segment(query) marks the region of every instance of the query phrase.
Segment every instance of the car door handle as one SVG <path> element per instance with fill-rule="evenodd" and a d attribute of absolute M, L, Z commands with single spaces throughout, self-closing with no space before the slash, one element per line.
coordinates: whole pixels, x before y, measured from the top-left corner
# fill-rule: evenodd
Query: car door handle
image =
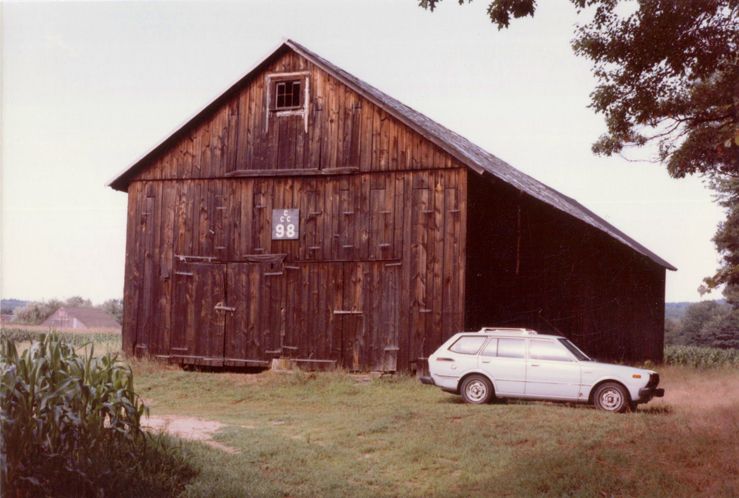
<path fill-rule="evenodd" d="M 489 364 L 490 362 L 490 360 L 481 360 L 481 363 Z"/>
<path fill-rule="evenodd" d="M 530 364 L 531 367 L 537 367 L 540 365 L 538 364 Z"/>

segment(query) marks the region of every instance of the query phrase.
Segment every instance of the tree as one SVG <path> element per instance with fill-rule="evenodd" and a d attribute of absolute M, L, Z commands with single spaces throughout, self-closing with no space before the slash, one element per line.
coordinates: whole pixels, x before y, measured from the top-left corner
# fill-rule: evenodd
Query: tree
<path fill-rule="evenodd" d="M 25 324 L 37 325 L 42 323 L 60 307 L 65 303 L 55 299 L 41 302 L 31 302 L 14 310 L 14 316 L 13 321 L 18 323 Z"/>
<path fill-rule="evenodd" d="M 30 324 L 37 325 L 42 323 L 62 306 L 77 307 L 92 307 L 91 300 L 78 296 L 74 296 L 62 301 L 56 299 L 52 299 L 44 301 L 30 302 L 23 306 L 14 310 L 14 316 L 13 321 L 23 324 Z"/>
<path fill-rule="evenodd" d="M 665 320 L 665 338 L 668 344 L 674 344 L 723 348 L 739 348 L 739 311 L 726 303 L 715 301 L 702 301 L 690 305 L 681 321 L 671 320 Z"/>
<path fill-rule="evenodd" d="M 591 108 L 605 117 L 607 131 L 591 146 L 594 153 L 603 155 L 622 154 L 626 148 L 655 144 L 658 158 L 676 179 L 691 174 L 701 174 L 717 191 L 722 203 L 730 212 L 719 228 L 714 241 L 723 258 L 723 264 L 714 275 L 705 280 L 704 291 L 724 285 L 726 298 L 739 310 L 739 148 L 739 131 L 737 109 L 739 105 L 739 0 L 641 0 L 637 3 L 620 0 L 571 0 L 579 15 L 590 15 L 587 23 L 577 26 L 572 44 L 575 54 L 591 59 L 597 84 L 591 95 Z M 498 29 L 508 28 L 511 18 L 535 16 L 536 0 L 492 0 L 486 12 Z M 419 0 L 419 5 L 432 11 L 440 0 Z"/>
<path fill-rule="evenodd" d="M 97 307 L 108 313 L 113 316 L 116 321 L 120 324 L 122 323 L 123 309 L 123 303 L 122 299 L 109 299 Z"/>
<path fill-rule="evenodd" d="M 733 305 L 735 310 L 739 312 L 739 177 L 733 176 L 728 176 L 714 181 L 713 187 L 718 193 L 718 201 L 727 211 L 727 217 L 725 221 L 721 222 L 713 240 L 722 258 L 722 265 L 714 276 L 704 279 L 705 285 L 699 290 L 703 293 L 719 286 L 725 284 L 724 294 L 728 302 Z"/>
<path fill-rule="evenodd" d="M 72 296 L 74 297 L 67 298 L 64 305 L 72 307 L 92 307 L 92 302 L 88 299 L 83 298 L 79 296 Z"/>

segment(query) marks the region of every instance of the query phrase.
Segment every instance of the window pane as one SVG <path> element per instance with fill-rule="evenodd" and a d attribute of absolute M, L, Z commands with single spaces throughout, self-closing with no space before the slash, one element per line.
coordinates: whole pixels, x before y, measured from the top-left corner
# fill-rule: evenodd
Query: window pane
<path fill-rule="evenodd" d="M 497 356 L 498 344 L 498 339 L 491 339 L 485 347 L 481 353 L 482 356 Z"/>
<path fill-rule="evenodd" d="M 275 107 L 277 109 L 287 109 L 296 107 L 300 107 L 302 98 L 302 84 L 300 80 L 292 80 L 290 81 L 278 81 L 274 83 Z"/>
<path fill-rule="evenodd" d="M 479 350 L 486 338 L 483 336 L 465 336 L 458 339 L 450 348 L 451 351 L 464 354 L 475 354 Z"/>
<path fill-rule="evenodd" d="M 299 106 L 300 104 L 300 83 L 298 82 L 293 82 L 292 87 L 292 101 L 291 105 L 294 106 Z"/>
<path fill-rule="evenodd" d="M 498 357 L 519 358 L 524 358 L 524 339 L 498 339 Z"/>
<path fill-rule="evenodd" d="M 532 340 L 530 342 L 529 355 L 531 359 L 562 361 L 572 361 L 571 357 L 562 345 L 557 342 L 552 341 Z"/>

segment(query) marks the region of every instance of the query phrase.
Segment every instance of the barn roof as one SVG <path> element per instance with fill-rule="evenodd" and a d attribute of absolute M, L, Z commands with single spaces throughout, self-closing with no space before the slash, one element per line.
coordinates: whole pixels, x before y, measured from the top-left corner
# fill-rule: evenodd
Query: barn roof
<path fill-rule="evenodd" d="M 74 307 L 62 306 L 46 321 L 52 320 L 59 310 L 64 310 L 68 315 L 73 317 L 80 321 L 88 328 L 119 328 L 120 324 L 108 313 L 100 309 L 89 307 Z M 47 325 L 45 321 L 43 325 Z"/>
<path fill-rule="evenodd" d="M 149 161 L 188 131 L 204 117 L 217 108 L 261 72 L 264 67 L 288 50 L 294 51 L 372 102 L 479 174 L 488 174 L 539 200 L 596 228 L 666 269 L 676 270 L 675 267 L 594 213 L 578 202 L 520 171 L 461 136 L 349 73 L 294 41 L 287 39 L 273 52 L 214 101 L 186 122 L 161 143 L 110 182 L 109 186 L 117 190 L 126 191 L 129 184 L 137 174 L 147 166 Z"/>

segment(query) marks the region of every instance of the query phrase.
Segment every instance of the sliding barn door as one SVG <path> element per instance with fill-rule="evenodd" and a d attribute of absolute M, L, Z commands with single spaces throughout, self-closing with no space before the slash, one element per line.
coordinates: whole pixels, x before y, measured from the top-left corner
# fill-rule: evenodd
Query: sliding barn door
<path fill-rule="evenodd" d="M 178 262 L 175 269 L 173 320 L 173 328 L 170 340 L 170 357 L 183 363 L 187 363 L 218 366 L 223 364 L 225 316 L 224 306 L 225 298 L 225 265 L 205 263 Z"/>

